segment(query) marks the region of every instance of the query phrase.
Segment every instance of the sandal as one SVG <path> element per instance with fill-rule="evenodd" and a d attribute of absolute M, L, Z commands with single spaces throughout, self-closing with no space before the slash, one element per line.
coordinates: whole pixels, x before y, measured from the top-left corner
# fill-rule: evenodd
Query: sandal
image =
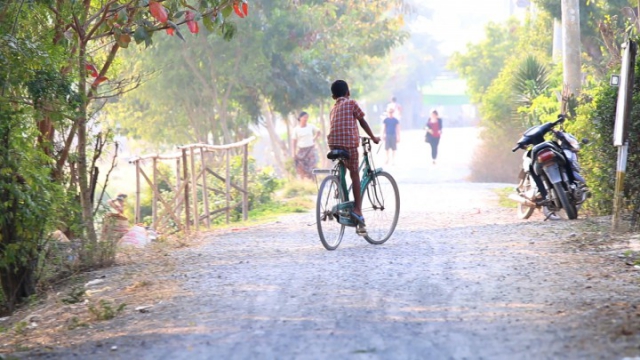
<path fill-rule="evenodd" d="M 356 228 L 356 234 L 359 236 L 367 236 L 368 234 L 365 226 L 363 225 L 357 225 Z"/>

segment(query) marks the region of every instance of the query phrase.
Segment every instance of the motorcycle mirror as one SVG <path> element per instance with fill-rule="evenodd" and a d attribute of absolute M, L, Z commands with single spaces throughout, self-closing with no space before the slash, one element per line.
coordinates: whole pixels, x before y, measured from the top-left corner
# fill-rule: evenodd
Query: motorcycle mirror
<path fill-rule="evenodd" d="M 583 138 L 581 142 L 586 145 L 587 144 L 591 141 L 587 138 Z"/>

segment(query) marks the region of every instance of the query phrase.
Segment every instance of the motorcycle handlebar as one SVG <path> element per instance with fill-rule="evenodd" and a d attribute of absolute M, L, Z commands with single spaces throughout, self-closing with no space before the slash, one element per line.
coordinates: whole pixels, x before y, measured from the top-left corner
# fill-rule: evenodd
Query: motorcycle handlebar
<path fill-rule="evenodd" d="M 512 152 L 516 152 L 519 148 L 520 150 L 520 146 L 519 144 L 515 146 L 512 150 Z"/>

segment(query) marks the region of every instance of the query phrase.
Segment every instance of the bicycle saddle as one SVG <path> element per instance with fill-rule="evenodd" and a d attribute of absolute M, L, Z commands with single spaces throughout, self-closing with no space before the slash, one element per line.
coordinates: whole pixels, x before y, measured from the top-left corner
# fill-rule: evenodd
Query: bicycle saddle
<path fill-rule="evenodd" d="M 348 160 L 350 156 L 348 151 L 340 149 L 333 149 L 335 150 L 330 150 L 327 154 L 327 158 L 331 160 Z"/>

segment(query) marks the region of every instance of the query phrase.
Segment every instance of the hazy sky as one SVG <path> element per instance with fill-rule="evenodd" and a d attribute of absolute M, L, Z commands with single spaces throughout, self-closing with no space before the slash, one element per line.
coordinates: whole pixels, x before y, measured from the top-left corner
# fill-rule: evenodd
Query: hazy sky
<path fill-rule="evenodd" d="M 467 43 L 480 41 L 484 36 L 484 27 L 489 21 L 499 22 L 507 19 L 510 15 L 510 0 L 421 0 L 420 3 L 426 7 L 432 9 L 433 14 L 431 18 L 419 17 L 411 31 L 428 33 L 441 43 L 439 47 L 443 54 L 448 55 L 455 51 L 464 51 Z"/>

